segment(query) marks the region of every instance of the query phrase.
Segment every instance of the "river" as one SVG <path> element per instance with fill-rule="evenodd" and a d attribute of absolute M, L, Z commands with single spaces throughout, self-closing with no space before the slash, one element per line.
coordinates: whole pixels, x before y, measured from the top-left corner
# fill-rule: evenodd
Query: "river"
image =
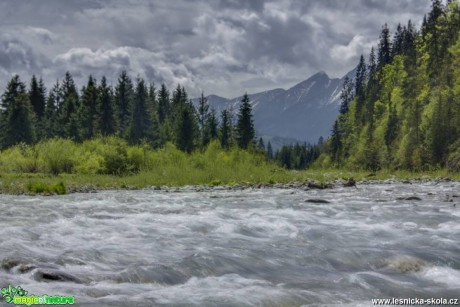
<path fill-rule="evenodd" d="M 171 190 L 103 191 L 93 194 L 75 194 L 60 196 L 0 196 L 0 286 L 20 286 L 31 294 L 73 295 L 78 306 L 372 306 L 371 298 L 458 298 L 460 291 L 460 182 L 412 184 L 401 183 L 360 185 L 356 188 L 338 188 L 326 190 L 260 189 L 236 191 L 218 190 L 198 192 L 191 189 Z M 329 203 L 306 202 L 311 199 L 325 201 Z"/>

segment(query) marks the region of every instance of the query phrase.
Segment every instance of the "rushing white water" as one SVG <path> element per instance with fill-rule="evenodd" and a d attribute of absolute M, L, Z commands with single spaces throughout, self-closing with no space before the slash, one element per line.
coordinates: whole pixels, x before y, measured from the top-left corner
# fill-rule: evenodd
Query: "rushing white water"
<path fill-rule="evenodd" d="M 196 192 L 191 189 L 174 192 L 148 190 L 138 191 L 106 191 L 95 194 L 78 194 L 50 197 L 0 196 L 0 288 L 10 284 L 21 287 L 37 295 L 74 295 L 77 306 L 92 306 L 372 306 L 371 298 L 459 298 L 460 289 L 460 183 L 401 184 L 397 183 L 322 190 L 261 189 L 257 190 Z M 308 203 L 306 199 L 324 199 L 331 203 Z M 64 280 L 50 280 L 49 274 L 53 274 Z M 414 195 L 421 199 L 406 200 Z"/>

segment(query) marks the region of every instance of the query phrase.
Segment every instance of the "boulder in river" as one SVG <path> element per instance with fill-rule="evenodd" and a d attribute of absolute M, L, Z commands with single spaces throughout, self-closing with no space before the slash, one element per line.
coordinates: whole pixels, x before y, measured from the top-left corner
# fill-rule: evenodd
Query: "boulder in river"
<path fill-rule="evenodd" d="M 429 266 L 429 263 L 422 259 L 416 257 L 410 256 L 395 256 L 385 260 L 384 264 L 387 268 L 395 270 L 401 273 L 409 273 L 418 272 L 425 268 Z"/>
<path fill-rule="evenodd" d="M 78 278 L 70 274 L 56 270 L 45 270 L 39 269 L 34 273 L 34 278 L 38 281 L 52 281 L 67 282 L 82 283 L 82 281 Z"/>

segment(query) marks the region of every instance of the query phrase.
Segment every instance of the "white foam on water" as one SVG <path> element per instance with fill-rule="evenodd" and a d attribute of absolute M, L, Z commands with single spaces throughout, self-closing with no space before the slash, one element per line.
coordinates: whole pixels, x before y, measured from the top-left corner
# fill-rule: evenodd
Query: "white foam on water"
<path fill-rule="evenodd" d="M 434 282 L 442 284 L 448 288 L 458 288 L 460 292 L 460 271 L 449 267 L 441 266 L 432 266 L 434 267 L 429 267 L 416 274 L 418 276 L 423 279 Z"/>

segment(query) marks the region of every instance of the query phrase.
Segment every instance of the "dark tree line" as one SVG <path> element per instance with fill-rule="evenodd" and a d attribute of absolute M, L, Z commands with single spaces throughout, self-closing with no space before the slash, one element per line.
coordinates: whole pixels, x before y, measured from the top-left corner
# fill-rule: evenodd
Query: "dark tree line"
<path fill-rule="evenodd" d="M 16 75 L 10 80 L 1 98 L 0 119 L 0 145 L 2 149 L 21 143 L 32 144 L 44 139 L 57 137 L 66 138 L 79 142 L 98 136 L 116 135 L 125 139 L 131 144 L 147 143 L 154 148 L 162 147 L 166 142 L 172 142 L 180 149 L 187 152 L 206 147 L 212 140 L 218 140 L 224 149 L 236 146 L 245 149 L 255 149 L 255 130 L 253 122 L 252 108 L 247 93 L 243 96 L 235 124 L 230 110 L 223 110 L 219 119 L 215 111 L 209 107 L 206 97 L 202 94 L 196 107 L 188 97 L 186 90 L 179 85 L 171 93 L 163 83 L 158 90 L 154 84 L 147 84 L 141 77 L 133 81 L 124 70 L 120 75 L 115 86 L 109 85 L 105 77 L 98 81 L 90 75 L 86 84 L 78 91 L 72 76 L 69 72 L 48 91 L 43 81 L 32 76 L 29 87 Z"/>

